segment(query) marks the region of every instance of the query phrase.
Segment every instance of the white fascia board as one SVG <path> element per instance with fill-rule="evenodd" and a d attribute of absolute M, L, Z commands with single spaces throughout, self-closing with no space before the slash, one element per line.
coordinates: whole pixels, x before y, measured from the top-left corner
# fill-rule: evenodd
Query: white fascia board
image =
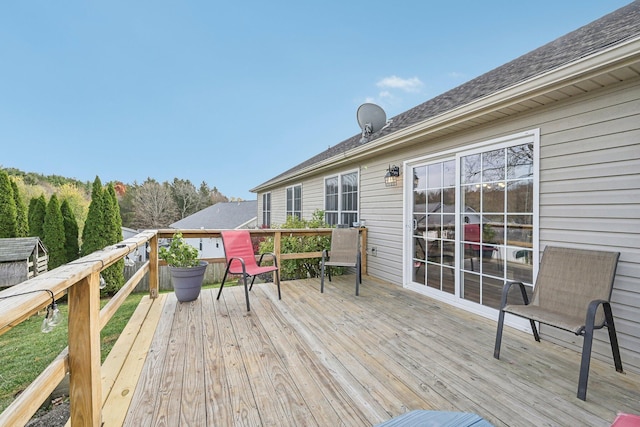
<path fill-rule="evenodd" d="M 243 229 L 248 226 L 251 222 L 257 222 L 257 216 L 256 216 L 241 224 L 234 228 L 237 229 Z"/>

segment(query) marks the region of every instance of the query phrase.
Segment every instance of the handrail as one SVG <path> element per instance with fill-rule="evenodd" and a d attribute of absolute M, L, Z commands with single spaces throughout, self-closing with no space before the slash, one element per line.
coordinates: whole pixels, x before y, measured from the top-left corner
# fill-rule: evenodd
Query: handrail
<path fill-rule="evenodd" d="M 20 293 L 44 289 L 52 291 L 57 299 L 69 292 L 69 345 L 0 415 L 0 426 L 25 425 L 68 372 L 75 372 L 70 376 L 71 418 L 74 425 L 99 425 L 101 404 L 100 370 L 100 331 L 145 274 L 135 274 L 100 312 L 99 303 L 99 273 L 155 237 L 156 231 L 143 232 L 131 238 L 54 269 L 0 292 L 0 296 L 17 295 L 10 299 L 0 300 L 0 336 L 50 303 L 50 297 L 42 292 L 16 296 Z"/>
<path fill-rule="evenodd" d="M 101 411 L 103 402 L 100 369 L 100 332 L 145 275 L 149 274 L 149 291 L 152 299 L 158 296 L 159 269 L 158 244 L 160 238 L 171 238 L 176 231 L 181 231 L 185 238 L 219 237 L 221 230 L 189 230 L 164 229 L 143 231 L 135 236 L 47 272 L 0 292 L 0 296 L 15 296 L 8 300 L 0 300 L 0 336 L 50 303 L 51 297 L 42 291 L 25 295 L 16 295 L 24 292 L 46 290 L 52 291 L 56 299 L 68 293 L 69 306 L 68 317 L 69 323 L 68 346 L 0 415 L 0 426 L 26 424 L 59 383 L 70 373 L 71 424 L 78 425 L 99 426 L 101 422 Z M 138 248 L 147 244 L 149 248 L 149 259 L 124 285 L 100 311 L 99 305 L 99 273 Z M 268 229 L 250 230 L 251 235 L 270 236 L 274 238 L 274 251 L 278 260 L 321 257 L 321 252 L 281 254 L 281 241 L 284 236 L 307 236 L 330 235 L 332 228 L 318 229 Z M 363 269 L 366 275 L 366 249 L 367 229 L 361 228 Z M 224 258 L 207 260 L 211 262 L 225 262 Z"/>
<path fill-rule="evenodd" d="M 281 241 L 284 236 L 288 237 L 297 236 L 301 237 L 306 236 L 331 235 L 333 228 L 314 228 L 308 229 L 253 229 L 249 230 L 252 236 L 256 235 L 274 238 L 274 251 L 279 266 L 282 260 L 286 260 L 306 258 L 321 258 L 323 252 L 285 253 L 281 253 Z M 159 229 L 157 235 L 158 238 L 171 238 L 178 230 L 184 238 L 221 237 L 221 230 L 213 229 Z M 367 246 L 368 230 L 364 227 L 359 229 L 361 237 L 361 246 L 362 269 L 364 274 L 367 274 L 367 261 L 366 252 Z M 206 258 L 203 260 L 213 263 L 224 263 L 226 258 Z"/>

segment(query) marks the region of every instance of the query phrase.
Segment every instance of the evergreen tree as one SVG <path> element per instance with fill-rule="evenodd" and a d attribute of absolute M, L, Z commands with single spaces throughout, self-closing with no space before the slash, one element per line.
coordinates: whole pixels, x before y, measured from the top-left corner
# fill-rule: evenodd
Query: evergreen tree
<path fill-rule="evenodd" d="M 66 263 L 70 262 L 78 258 L 79 254 L 79 244 L 78 240 L 79 234 L 79 228 L 74 214 L 67 199 L 65 199 L 61 206 L 61 211 L 63 218 L 65 237 L 65 245 Z"/>
<path fill-rule="evenodd" d="M 6 171 L 0 169 L 0 238 L 12 238 L 17 236 L 16 206 L 11 183 L 8 175 Z"/>
<path fill-rule="evenodd" d="M 103 249 L 107 245 L 103 218 L 103 214 L 105 207 L 103 190 L 100 178 L 96 176 L 92 188 L 91 201 L 82 234 L 82 242 L 81 255 L 85 256 L 97 250 Z"/>
<path fill-rule="evenodd" d="M 44 223 L 46 212 L 47 203 L 43 194 L 42 194 L 37 198 L 32 198 L 30 202 L 28 216 L 29 232 L 29 236 L 38 237 L 43 238 L 43 231 Z"/>
<path fill-rule="evenodd" d="M 211 197 L 211 190 L 206 182 L 202 181 L 198 190 L 199 203 L 198 207 L 200 211 L 201 210 L 213 204 Z"/>
<path fill-rule="evenodd" d="M 28 237 L 28 224 L 27 209 L 21 196 L 17 185 L 15 181 L 11 179 L 11 184 L 16 207 L 16 218 L 17 230 L 16 237 Z"/>
<path fill-rule="evenodd" d="M 28 236 L 34 236 L 34 235 L 31 231 L 33 227 L 32 226 L 33 213 L 35 212 L 36 208 L 35 206 L 37 202 L 37 197 L 36 199 L 35 197 L 30 199 L 29 205 L 27 210 L 28 230 L 29 228 Z"/>
<path fill-rule="evenodd" d="M 122 240 L 122 221 L 120 216 L 119 207 L 114 187 L 111 182 L 103 193 L 104 215 L 103 219 L 105 230 L 105 238 L 106 236 L 105 246 L 114 245 Z M 102 273 L 107 285 L 104 291 L 107 294 L 114 294 L 124 285 L 124 260 L 119 260 L 113 265 L 104 270 Z"/>
<path fill-rule="evenodd" d="M 110 197 L 112 208 L 113 236 L 114 240 L 113 243 L 117 243 L 123 240 L 122 229 L 123 225 L 117 196 L 114 185 L 110 183 L 107 188 L 107 191 Z"/>
<path fill-rule="evenodd" d="M 65 237 L 64 222 L 59 202 L 56 195 L 52 194 L 47 207 L 44 224 L 44 230 L 43 243 L 47 249 L 49 257 L 48 269 L 53 269 L 65 263 L 66 262 L 65 243 Z"/>
<path fill-rule="evenodd" d="M 230 200 L 225 196 L 214 186 L 210 193 L 211 204 L 214 204 L 222 202 L 229 202 Z"/>

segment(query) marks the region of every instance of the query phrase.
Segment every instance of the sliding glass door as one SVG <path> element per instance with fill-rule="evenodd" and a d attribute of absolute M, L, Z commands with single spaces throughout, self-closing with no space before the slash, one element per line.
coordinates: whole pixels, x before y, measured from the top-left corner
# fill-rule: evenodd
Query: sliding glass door
<path fill-rule="evenodd" d="M 413 250 L 413 268 L 412 273 L 414 282 L 422 284 L 441 291 L 453 294 L 455 290 L 454 276 L 455 248 L 455 159 L 418 166 L 412 168 L 413 178 L 412 228 Z"/>
<path fill-rule="evenodd" d="M 407 194 L 407 251 L 405 255 L 405 273 L 410 287 L 448 299 L 454 298 L 494 309 L 499 308 L 501 292 L 505 280 L 518 280 L 532 287 L 536 262 L 537 222 L 537 156 L 536 151 L 537 131 L 510 139 L 476 147 L 472 150 L 451 153 L 449 157 L 411 162 L 406 166 L 405 183 L 413 188 Z"/>
<path fill-rule="evenodd" d="M 533 225 L 534 201 L 533 146 L 527 143 L 466 155 L 460 157 L 460 195 L 462 211 L 460 217 L 462 236 L 459 249 L 461 255 L 461 298 L 495 308 L 499 308 L 502 288 L 505 280 L 516 280 L 531 284 L 533 277 Z"/>

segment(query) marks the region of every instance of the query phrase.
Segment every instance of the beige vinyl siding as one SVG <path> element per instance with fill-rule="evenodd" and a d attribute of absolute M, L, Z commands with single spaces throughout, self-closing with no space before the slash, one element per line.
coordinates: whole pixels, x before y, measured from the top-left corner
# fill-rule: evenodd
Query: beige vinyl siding
<path fill-rule="evenodd" d="M 323 201 L 323 196 L 324 192 L 322 179 L 313 178 L 313 179 L 303 181 L 303 203 L 302 207 L 303 211 L 303 218 L 310 220 L 315 210 L 324 210 Z"/>
<path fill-rule="evenodd" d="M 591 97 L 580 105 L 568 109 L 574 114 L 567 119 L 550 121 L 543 129 L 541 156 L 540 237 L 543 244 L 554 244 L 581 247 L 592 247 L 621 252 L 612 298 L 612 305 L 624 365 L 640 371 L 640 290 L 638 286 L 640 279 L 640 85 L 637 81 L 633 84 L 623 86 L 602 97 Z M 546 327 L 541 330 L 549 339 L 580 348 L 582 339 Z M 606 330 L 597 332 L 593 353 L 606 360 L 611 359 L 611 351 Z"/>
<path fill-rule="evenodd" d="M 284 223 L 286 219 L 286 186 L 281 188 L 273 189 L 271 192 L 271 226 Z M 303 206 L 304 204 L 304 191 L 303 193 Z"/>
<path fill-rule="evenodd" d="M 312 215 L 315 210 L 323 210 L 323 178 L 315 178 L 295 182 L 302 185 L 302 217 L 307 220 L 311 219 Z M 283 224 L 286 220 L 286 188 L 288 185 L 284 187 L 271 190 L 272 197 L 271 201 L 272 207 L 271 218 L 272 226 Z M 258 196 L 260 213 L 262 212 L 261 201 L 261 192 Z"/>
<path fill-rule="evenodd" d="M 257 193 L 257 219 L 258 225 L 262 224 L 263 212 L 263 207 L 262 198 L 264 193 Z"/>
<path fill-rule="evenodd" d="M 368 228 L 375 231 L 368 233 L 368 274 L 400 285 L 402 281 L 402 199 L 403 189 L 402 182 L 399 182 L 397 187 L 385 187 L 384 177 L 390 164 L 402 167 L 402 158 L 393 158 L 375 159 L 362 164 L 360 170 L 360 220 L 365 220 Z M 371 248 L 376 248 L 375 256 L 372 252 Z"/>

